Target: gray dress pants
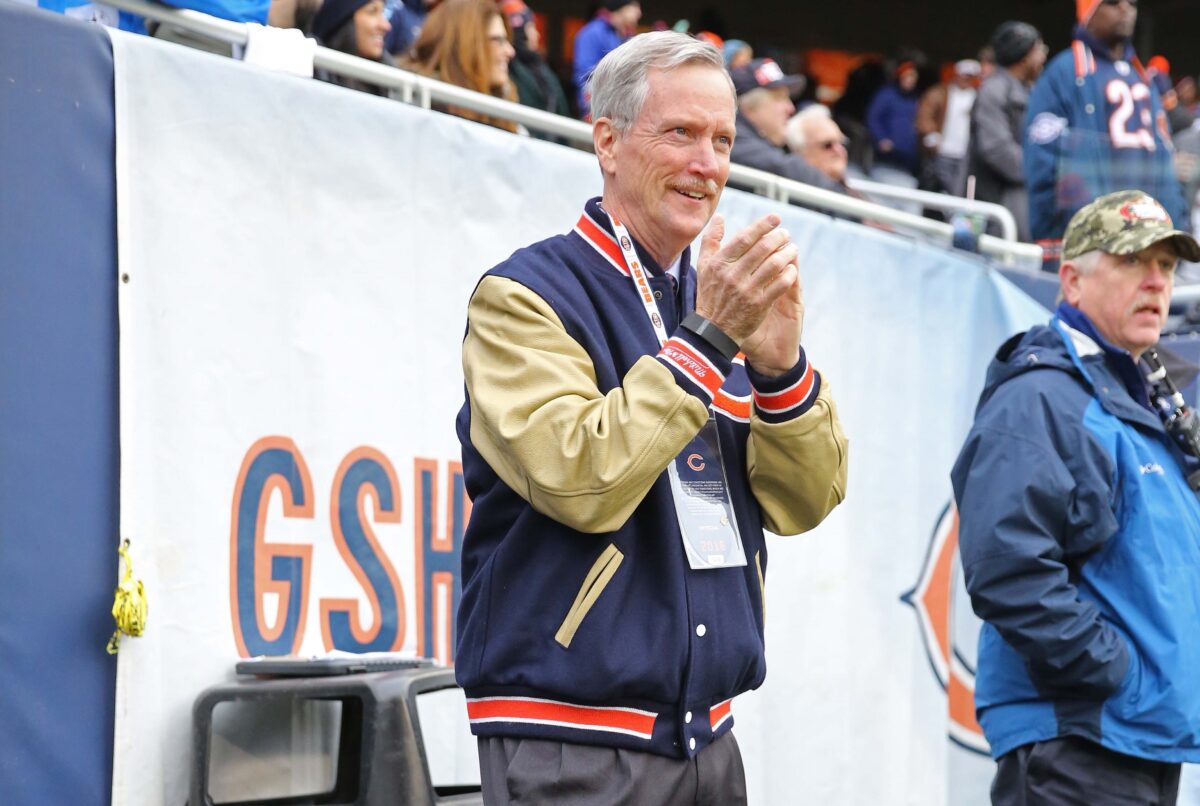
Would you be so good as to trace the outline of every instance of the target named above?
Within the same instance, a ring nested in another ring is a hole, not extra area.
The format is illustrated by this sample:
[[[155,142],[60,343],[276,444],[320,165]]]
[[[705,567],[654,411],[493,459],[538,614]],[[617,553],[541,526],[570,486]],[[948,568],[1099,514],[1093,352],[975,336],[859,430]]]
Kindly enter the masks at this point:
[[[537,804],[560,804],[564,806],[614,806],[621,804],[656,806],[737,806],[747,804],[744,768],[738,747],[731,731],[727,733],[692,759],[675,759],[638,751],[531,739],[482,737],[478,739],[483,795],[486,806],[533,806]]]

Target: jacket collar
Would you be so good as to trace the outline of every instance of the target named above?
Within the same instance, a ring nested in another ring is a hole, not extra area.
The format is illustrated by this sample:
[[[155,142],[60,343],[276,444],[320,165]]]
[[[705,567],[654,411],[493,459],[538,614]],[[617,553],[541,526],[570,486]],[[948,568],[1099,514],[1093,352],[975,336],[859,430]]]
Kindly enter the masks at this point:
[[[588,201],[574,229],[611,267],[622,274],[629,276],[621,248],[618,243],[609,217],[602,207],[600,197],[596,197]],[[643,246],[634,239],[633,246],[642,263],[654,277],[664,276],[665,272]],[[683,250],[680,261],[680,275],[681,279],[690,269],[690,245]]]
[[[1109,47],[1095,37],[1081,25],[1077,25],[1074,31],[1074,42],[1072,47],[1075,51],[1077,74],[1084,67],[1084,74],[1089,74],[1095,72],[1095,58],[1108,62],[1114,61],[1111,56]],[[1121,58],[1131,64],[1139,73],[1144,81],[1146,79],[1145,72],[1137,56],[1131,41],[1126,41]],[[1080,47],[1085,51],[1084,58],[1088,60],[1088,64],[1080,65]]]
[[[1072,306],[1061,303],[1052,321],[1052,327],[1059,332],[1071,361],[1091,387],[1094,395],[1104,409],[1113,415],[1158,431],[1163,429],[1162,422],[1150,404],[1146,383],[1129,353],[1113,346],[1100,336],[1086,316]],[[1074,327],[1073,322],[1085,328]],[[1069,319],[1063,319],[1063,312]]]

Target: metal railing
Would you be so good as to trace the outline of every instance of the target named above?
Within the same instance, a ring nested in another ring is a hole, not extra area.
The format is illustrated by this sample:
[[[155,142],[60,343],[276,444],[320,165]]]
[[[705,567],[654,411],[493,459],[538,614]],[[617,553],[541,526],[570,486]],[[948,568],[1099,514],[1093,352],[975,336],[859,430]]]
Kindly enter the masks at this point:
[[[1188,284],[1190,285],[1179,286],[1174,289],[1171,298],[1172,303],[1177,303],[1188,304],[1200,302],[1200,284]]]
[[[947,194],[897,186],[865,179],[849,178],[846,184],[852,189],[873,197],[914,203],[927,208],[931,208],[952,214],[957,212],[984,219],[993,219],[1000,225],[1002,239],[1013,241],[1018,241],[1018,229],[1016,220],[1012,213],[1002,205],[995,203],[963,198]]]
[[[506,120],[590,149],[593,131],[586,123],[451,85],[418,74],[323,47],[317,47],[313,67],[398,91],[401,100],[428,108],[434,103],[457,106],[477,113]],[[955,231],[949,224],[802,183],[734,163],[728,180],[774,199],[861,220],[875,222],[950,245]],[[1001,206],[921,191],[906,191],[910,200],[945,209],[958,209],[999,220],[1007,238],[983,234],[978,237],[979,251],[1008,267],[1037,271],[1042,261],[1042,249],[1036,245],[1016,242],[1011,214]],[[249,39],[247,24],[223,20],[195,11],[172,8],[144,0],[105,0],[107,5],[222,42],[244,46]],[[899,189],[883,187],[893,195]]]

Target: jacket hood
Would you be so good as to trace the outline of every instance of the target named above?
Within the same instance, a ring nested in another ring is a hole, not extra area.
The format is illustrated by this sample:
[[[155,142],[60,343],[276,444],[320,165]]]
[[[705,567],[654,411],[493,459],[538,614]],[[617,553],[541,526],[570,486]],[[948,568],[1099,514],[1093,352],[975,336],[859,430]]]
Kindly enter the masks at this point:
[[[988,367],[984,387],[977,409],[982,407],[995,393],[1000,386],[1013,378],[1030,371],[1047,369],[1063,371],[1074,375],[1086,383],[1087,379],[1074,363],[1065,346],[1062,335],[1049,325],[1040,325],[1011,337],[999,348]]]

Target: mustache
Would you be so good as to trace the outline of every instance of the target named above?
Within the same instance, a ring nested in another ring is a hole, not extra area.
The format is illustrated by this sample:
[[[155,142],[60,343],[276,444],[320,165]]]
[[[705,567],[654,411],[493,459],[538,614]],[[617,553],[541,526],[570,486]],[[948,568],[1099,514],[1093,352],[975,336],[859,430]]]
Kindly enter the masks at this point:
[[[694,179],[685,179],[676,181],[673,185],[673,189],[683,192],[698,193],[703,193],[707,195],[715,195],[720,192],[720,188],[714,179],[703,179],[696,178]]]
[[[1134,312],[1147,308],[1153,308],[1161,314],[1166,312],[1166,307],[1160,297],[1144,297],[1138,299],[1132,308]]]

